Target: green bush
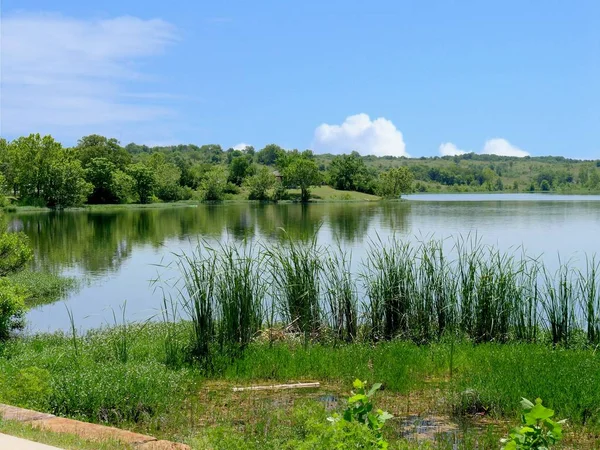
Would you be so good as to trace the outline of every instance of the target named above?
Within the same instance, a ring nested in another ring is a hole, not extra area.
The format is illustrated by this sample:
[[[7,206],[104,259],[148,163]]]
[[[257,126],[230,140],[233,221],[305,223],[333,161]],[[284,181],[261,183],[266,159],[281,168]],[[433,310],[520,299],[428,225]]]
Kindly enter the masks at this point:
[[[227,181],[225,173],[223,169],[219,167],[215,167],[215,168],[206,173],[200,185],[201,198],[205,201],[218,201],[223,200],[227,185]]]
[[[23,326],[23,318],[25,311],[25,301],[26,293],[23,289],[5,278],[0,278],[0,341],[6,340],[9,336],[11,331]]]
[[[32,251],[28,244],[28,239],[23,233],[4,233],[0,232],[0,277],[4,277],[9,274],[17,271],[24,267],[27,262],[29,262],[33,255]],[[2,227],[2,223],[0,219],[0,228]]]

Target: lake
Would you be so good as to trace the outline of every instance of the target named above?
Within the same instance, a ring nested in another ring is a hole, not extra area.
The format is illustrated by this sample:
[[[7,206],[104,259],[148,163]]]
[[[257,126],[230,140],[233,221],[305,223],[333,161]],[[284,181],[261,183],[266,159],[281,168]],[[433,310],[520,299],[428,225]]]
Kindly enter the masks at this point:
[[[578,196],[531,194],[420,194],[408,196],[404,202],[287,204],[276,205],[240,204],[206,205],[139,209],[127,208],[104,211],[69,211],[46,213],[19,213],[10,215],[10,227],[28,234],[36,255],[35,268],[56,270],[83,280],[80,288],[70,294],[62,301],[36,308],[27,313],[28,331],[67,330],[70,325],[66,307],[71,310],[78,328],[87,329],[113,323],[113,309],[117,314],[126,300],[127,316],[132,320],[141,320],[156,315],[160,310],[162,294],[152,286],[150,279],[174,277],[172,271],[163,267],[173,260],[173,253],[191,250],[199,238],[213,241],[236,240],[274,241],[282,238],[282,229],[297,239],[308,239],[316,233],[320,244],[333,245],[337,242],[353,254],[353,268],[358,272],[369,241],[379,237],[384,239],[393,234],[411,240],[475,234],[484,242],[505,250],[514,250],[522,245],[530,256],[540,256],[549,268],[557,267],[559,253],[563,261],[571,259],[575,266],[585,264],[585,254],[600,253],[600,196]]]

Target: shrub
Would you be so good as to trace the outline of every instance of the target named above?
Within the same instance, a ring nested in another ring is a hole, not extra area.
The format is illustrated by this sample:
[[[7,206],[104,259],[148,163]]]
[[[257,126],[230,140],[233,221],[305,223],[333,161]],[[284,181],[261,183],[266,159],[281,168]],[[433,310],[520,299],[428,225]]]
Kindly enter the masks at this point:
[[[25,310],[25,305],[24,301],[26,296],[24,290],[5,278],[0,278],[0,341],[5,340],[9,337],[10,332],[15,329],[22,327],[23,323],[23,317]]]
[[[214,169],[206,173],[200,185],[201,198],[205,201],[216,201],[223,200],[227,184],[225,173],[221,167],[215,167]]]
[[[269,169],[265,167],[260,167],[255,174],[246,179],[244,184],[248,191],[248,198],[251,200],[268,200],[268,192],[273,186],[275,182],[275,178]]]

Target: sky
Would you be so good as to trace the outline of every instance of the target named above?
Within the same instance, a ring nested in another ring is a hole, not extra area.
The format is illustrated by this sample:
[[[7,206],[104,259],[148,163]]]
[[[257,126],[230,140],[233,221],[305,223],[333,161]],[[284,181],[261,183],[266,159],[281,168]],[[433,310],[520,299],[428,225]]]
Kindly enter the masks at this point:
[[[105,0],[99,3],[71,0],[1,0],[0,135],[8,139],[36,132],[52,135],[66,145],[74,145],[81,136],[94,133],[145,145],[197,144],[218,143],[225,148],[252,145],[258,150],[269,143],[318,152],[345,153],[356,150],[363,154],[421,157],[469,152],[524,156],[556,155],[586,159],[600,159],[600,0],[408,1],[307,0],[205,1]]]

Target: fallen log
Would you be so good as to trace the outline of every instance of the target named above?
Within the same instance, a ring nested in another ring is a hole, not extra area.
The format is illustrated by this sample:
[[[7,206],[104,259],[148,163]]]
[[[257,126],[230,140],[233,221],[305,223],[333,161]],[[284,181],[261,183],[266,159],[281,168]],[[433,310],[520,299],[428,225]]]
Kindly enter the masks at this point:
[[[243,387],[233,387],[233,392],[251,391],[274,390],[298,389],[315,388],[320,388],[320,382],[307,382],[305,383],[282,384],[276,385],[262,385]]]

